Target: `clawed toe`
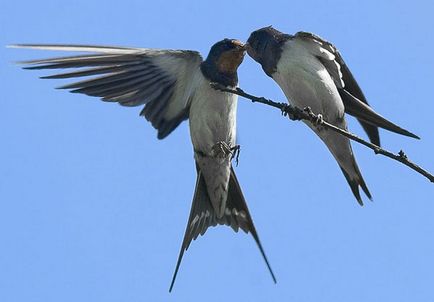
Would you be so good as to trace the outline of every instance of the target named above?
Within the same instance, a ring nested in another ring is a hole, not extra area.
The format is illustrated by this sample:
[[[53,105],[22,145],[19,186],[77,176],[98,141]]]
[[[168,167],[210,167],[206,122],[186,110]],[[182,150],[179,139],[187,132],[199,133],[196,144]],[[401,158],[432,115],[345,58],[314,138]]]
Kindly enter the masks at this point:
[[[322,125],[324,121],[323,118],[322,114],[318,114],[316,118],[313,122],[316,127],[317,125],[317,127]]]
[[[241,149],[240,145],[236,144],[238,145],[233,146],[231,149],[232,155],[231,160],[235,158],[236,166],[238,166],[239,162],[240,149]]]
[[[215,144],[212,148],[212,152],[213,156],[221,158],[225,158],[229,156],[230,154],[230,158],[231,160],[235,158],[236,162],[236,165],[238,165],[239,159],[240,149],[240,145],[236,145],[232,147],[229,146],[226,142],[222,141],[220,141]]]
[[[223,141],[219,141],[221,142],[217,142],[212,148],[212,153],[217,157],[225,157],[232,153],[231,149],[227,143]]]
[[[324,123],[323,115],[321,114],[315,114],[310,107],[306,107],[302,110],[308,113],[311,122],[314,126],[319,127]]]

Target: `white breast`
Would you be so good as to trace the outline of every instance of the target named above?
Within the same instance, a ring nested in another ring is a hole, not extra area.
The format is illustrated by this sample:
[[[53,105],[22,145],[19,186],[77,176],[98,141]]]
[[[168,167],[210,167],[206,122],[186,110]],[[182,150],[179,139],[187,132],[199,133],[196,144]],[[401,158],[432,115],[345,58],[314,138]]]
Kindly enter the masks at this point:
[[[234,146],[236,138],[236,123],[237,97],[236,95],[215,90],[209,85],[209,81],[200,73],[199,84],[191,102],[189,119],[190,131],[192,142],[195,149],[206,153],[210,152],[212,147],[218,142],[222,141],[226,142],[229,146]]]
[[[334,116],[344,114],[344,106],[333,80],[322,63],[301,44],[296,41],[290,40],[285,44],[280,60],[277,66],[277,71],[273,74],[273,78],[279,85],[290,103],[301,108],[308,106],[316,113],[322,113],[326,118],[329,114]]]

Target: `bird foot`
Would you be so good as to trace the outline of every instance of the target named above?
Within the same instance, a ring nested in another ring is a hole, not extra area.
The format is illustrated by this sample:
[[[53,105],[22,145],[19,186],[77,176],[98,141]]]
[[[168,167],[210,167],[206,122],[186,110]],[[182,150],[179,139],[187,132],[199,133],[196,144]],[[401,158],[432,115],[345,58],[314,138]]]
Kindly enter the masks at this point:
[[[221,158],[224,158],[228,156],[228,155],[232,155],[231,147],[225,142],[223,141],[219,141],[221,142],[217,142],[211,149],[211,152],[213,156]]]
[[[322,114],[318,114],[314,120],[313,122],[316,127],[318,127],[322,125],[324,121],[323,118]]]
[[[218,142],[212,147],[211,152],[213,156],[220,158],[225,158],[229,156],[230,155],[231,156],[231,160],[235,158],[236,164],[238,167],[240,150],[240,145],[236,145],[232,147],[229,146],[226,142],[222,141],[221,141],[219,142]]]
[[[310,118],[310,121],[315,127],[320,128],[320,127],[324,122],[323,115],[321,114],[315,114],[310,107],[306,107],[302,110],[306,112],[307,112]]]

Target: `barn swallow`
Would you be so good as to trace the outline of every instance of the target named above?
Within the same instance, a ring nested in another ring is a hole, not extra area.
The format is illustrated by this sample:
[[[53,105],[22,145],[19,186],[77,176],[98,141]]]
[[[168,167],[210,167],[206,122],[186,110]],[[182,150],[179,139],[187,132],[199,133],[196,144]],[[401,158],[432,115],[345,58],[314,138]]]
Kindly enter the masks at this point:
[[[334,125],[347,130],[347,125],[344,114],[348,113],[358,119],[373,144],[380,146],[378,127],[400,134],[415,138],[419,137],[387,120],[373,110],[369,105],[364,95],[341,55],[334,45],[311,33],[299,32],[294,35],[283,34],[270,26],[254,31],[250,36],[246,44],[248,54],[261,65],[265,73],[279,85],[290,103],[300,108],[310,107],[313,112],[320,115],[326,120]],[[338,163],[353,193],[360,205],[363,205],[359,190],[360,186],[368,198],[372,198],[355,160],[349,139],[337,133],[306,122],[309,127],[323,140]]]
[[[45,79],[57,79],[95,76],[59,88],[98,97],[107,102],[116,102],[123,106],[144,106],[140,114],[158,130],[158,139],[162,139],[169,135],[181,122],[188,119],[197,173],[197,179],[190,214],[169,292],[172,290],[183,255],[190,245],[191,241],[204,234],[209,226],[228,225],[236,232],[240,229],[247,233],[251,233],[256,242],[274,281],[275,279],[254,225],[231,162],[236,146],[236,124],[237,96],[232,94],[213,89],[209,83],[216,83],[233,88],[238,85],[237,70],[245,55],[245,45],[238,40],[224,39],[211,47],[208,57],[204,61],[198,52],[194,51],[75,45],[43,45],[29,44],[13,45],[13,47],[49,50],[89,52],[88,54],[20,62],[27,65],[26,69],[60,69],[79,68],[72,71],[43,77]]]

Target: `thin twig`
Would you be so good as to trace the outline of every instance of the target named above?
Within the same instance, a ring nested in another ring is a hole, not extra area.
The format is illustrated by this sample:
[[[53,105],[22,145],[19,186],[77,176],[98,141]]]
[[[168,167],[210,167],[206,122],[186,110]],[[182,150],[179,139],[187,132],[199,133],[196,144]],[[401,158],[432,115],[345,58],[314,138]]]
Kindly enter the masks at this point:
[[[279,103],[263,97],[258,97],[245,92],[240,88],[232,89],[213,82],[211,85],[214,89],[235,94],[251,100],[251,101],[263,104],[280,109],[283,115],[287,116],[292,120],[305,120],[310,122],[314,125],[320,125],[326,128],[334,131],[373,150],[375,154],[380,154],[395,160],[407,166],[427,178],[430,182],[434,183],[434,176],[423,168],[409,160],[403,150],[400,150],[398,154],[393,153],[376,145],[366,141],[359,137],[345,130],[335,126],[324,120],[320,114],[316,114],[308,107],[301,109],[286,103]]]

